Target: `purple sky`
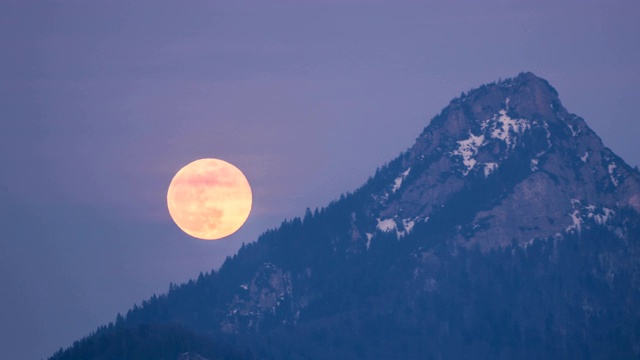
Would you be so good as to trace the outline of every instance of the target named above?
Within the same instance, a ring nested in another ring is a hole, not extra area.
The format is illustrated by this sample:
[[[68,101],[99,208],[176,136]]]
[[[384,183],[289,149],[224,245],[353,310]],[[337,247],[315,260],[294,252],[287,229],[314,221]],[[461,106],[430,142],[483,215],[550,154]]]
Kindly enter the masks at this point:
[[[316,208],[361,185],[377,168],[410,146],[431,118],[462,91],[528,70],[552,82],[567,109],[583,117],[610,147],[632,165],[640,164],[638,106],[640,95],[640,4],[634,1],[334,1],[134,1],[9,1],[0,3],[0,346],[3,358],[35,359],[49,356],[153,294],[167,291],[170,282],[178,283],[220,266],[225,257],[284,219],[303,215],[305,207]],[[254,190],[254,209],[245,227],[228,239],[208,243],[187,237],[171,222],[166,209],[166,189],[174,173],[187,163],[201,157],[218,157],[242,168]]]

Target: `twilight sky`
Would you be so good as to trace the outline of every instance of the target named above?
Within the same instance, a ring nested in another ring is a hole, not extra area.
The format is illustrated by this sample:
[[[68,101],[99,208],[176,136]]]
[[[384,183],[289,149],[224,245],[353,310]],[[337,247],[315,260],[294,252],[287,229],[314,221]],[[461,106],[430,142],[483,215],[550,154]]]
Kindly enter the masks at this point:
[[[305,209],[319,207],[362,184],[380,166],[410,146],[425,126],[454,96],[482,84],[530,70],[556,87],[567,110],[582,116],[610,148],[632,165],[640,165],[638,106],[640,95],[640,4],[637,0],[511,1],[366,1],[362,0],[184,1],[39,1],[7,0],[0,3],[0,329],[0,347],[4,359],[44,359],[155,293],[164,293],[171,282],[180,283],[219,266],[226,257],[284,219],[303,215]],[[219,157],[241,168],[254,188],[254,208],[244,228],[226,240],[206,242],[188,237],[173,224],[166,208],[166,189],[177,169],[201,157]]]

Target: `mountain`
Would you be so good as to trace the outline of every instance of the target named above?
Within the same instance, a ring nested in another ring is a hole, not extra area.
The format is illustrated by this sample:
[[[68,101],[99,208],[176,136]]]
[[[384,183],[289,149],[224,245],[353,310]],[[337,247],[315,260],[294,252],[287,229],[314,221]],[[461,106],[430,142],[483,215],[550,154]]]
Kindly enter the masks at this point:
[[[529,72],[513,78],[482,86],[456,98],[431,121],[411,148],[384,166],[360,188],[321,209],[311,211],[261,235],[257,241],[244,246],[220,268],[147,301],[63,351],[58,352],[50,359],[174,359],[186,352],[211,359],[440,359],[463,358],[493,359],[640,358],[640,174],[604,145],[583,119],[566,111],[550,83]]]

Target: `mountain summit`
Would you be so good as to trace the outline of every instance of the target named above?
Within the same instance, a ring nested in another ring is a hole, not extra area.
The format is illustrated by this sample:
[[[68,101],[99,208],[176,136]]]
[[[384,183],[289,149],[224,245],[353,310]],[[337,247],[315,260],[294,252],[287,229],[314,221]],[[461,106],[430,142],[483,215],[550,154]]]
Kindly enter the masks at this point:
[[[453,100],[425,129],[411,148],[378,170],[362,187],[323,208],[286,222],[242,248],[219,269],[143,303],[65,351],[58,352],[52,359],[175,358],[187,352],[213,359],[255,358],[260,359],[415,359],[478,358],[494,359],[639,358],[640,350],[640,174],[607,148],[583,119],[566,111],[550,83],[529,72],[514,78],[481,86]]]
[[[385,189],[375,189],[380,204],[375,206],[382,230],[400,227],[400,222],[411,225],[418,221],[428,221],[430,217],[444,213],[447,218],[457,218],[458,226],[465,227],[456,234],[457,242],[464,246],[477,245],[486,250],[515,243],[520,245],[542,238],[580,230],[594,221],[606,223],[616,208],[628,205],[640,212],[640,177],[621,159],[603,145],[601,140],[580,117],[569,113],[562,105],[555,90],[544,80],[530,73],[523,73],[515,78],[484,86],[454,100],[431,122],[412,147],[389,167],[388,171],[397,177]]]

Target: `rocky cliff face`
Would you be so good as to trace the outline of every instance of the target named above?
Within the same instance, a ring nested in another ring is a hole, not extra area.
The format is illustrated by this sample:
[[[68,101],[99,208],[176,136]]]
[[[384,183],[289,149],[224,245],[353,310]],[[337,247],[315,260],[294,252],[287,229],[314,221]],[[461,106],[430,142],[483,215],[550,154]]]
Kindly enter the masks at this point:
[[[123,320],[102,329],[54,359],[75,359],[90,354],[96,343],[111,345],[121,353],[123,329],[136,329],[147,324],[165,324],[154,337],[136,333],[146,347],[151,339],[175,345],[172,351],[195,351],[212,359],[219,357],[198,338],[168,336],[166,324],[175,324],[220,342],[224,352],[242,351],[245,358],[341,359],[508,358],[634,358],[640,354],[640,174],[609,150],[581,118],[566,111],[556,92],[546,81],[528,72],[511,79],[479,87],[452,101],[422,132],[413,146],[383,167],[364,186],[323,208],[287,222],[244,247],[218,270],[133,308]],[[108,340],[96,342],[98,335]]]

